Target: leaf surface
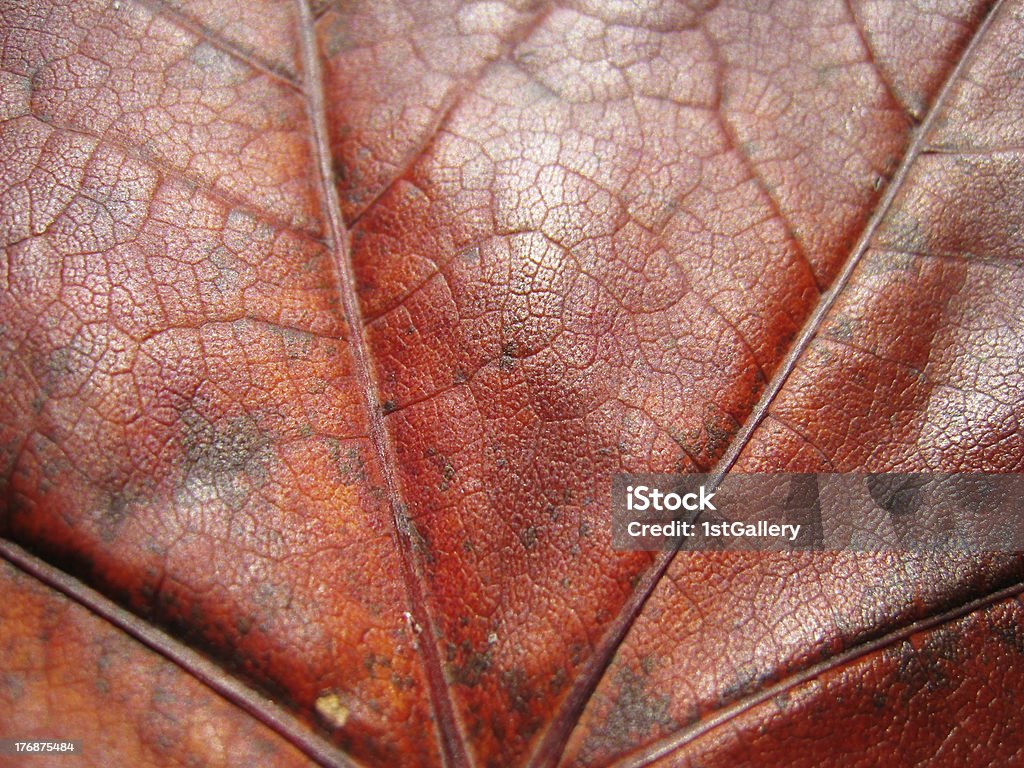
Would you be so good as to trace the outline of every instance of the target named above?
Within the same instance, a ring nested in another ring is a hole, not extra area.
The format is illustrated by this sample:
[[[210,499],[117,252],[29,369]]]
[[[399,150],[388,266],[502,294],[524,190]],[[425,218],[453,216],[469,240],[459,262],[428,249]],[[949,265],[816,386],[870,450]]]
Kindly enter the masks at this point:
[[[4,732],[20,739],[77,740],[76,753],[56,757],[93,766],[109,765],[111,758],[125,765],[152,766],[198,763],[211,766],[254,764],[294,767],[308,765],[306,757],[280,736],[219,697],[187,673],[65,597],[5,562],[0,570],[5,598],[0,614],[0,643],[5,659],[2,687]],[[41,756],[0,757],[0,765],[14,766]]]
[[[4,537],[31,551],[36,575],[120,628],[82,619],[89,637],[135,637],[179,664],[170,699],[190,702],[199,677],[228,737],[270,724],[272,748],[334,763],[334,744],[367,765],[589,765],[785,753],[810,710],[841,718],[844,686],[900,687],[897,654],[915,620],[936,644],[951,634],[988,649],[1018,609],[984,599],[1021,579],[1021,560],[1009,557],[647,555],[612,551],[609,538],[610,474],[626,471],[1022,470],[1021,92],[1015,57],[1023,11],[1018,3],[734,2],[675,4],[373,2],[248,5],[244,13],[215,1],[34,3],[0,5],[0,236],[2,240],[0,455]],[[9,573],[18,606],[4,631],[26,646],[42,633],[32,605],[67,601]],[[959,670],[955,689],[1001,701],[982,664]],[[777,716],[764,710],[771,685],[804,697]],[[137,683],[168,665],[149,649],[124,648],[139,657]],[[45,696],[46,659],[26,668],[33,696]],[[748,748],[743,732],[762,722],[776,733]],[[998,651],[1018,667],[1019,649]]]

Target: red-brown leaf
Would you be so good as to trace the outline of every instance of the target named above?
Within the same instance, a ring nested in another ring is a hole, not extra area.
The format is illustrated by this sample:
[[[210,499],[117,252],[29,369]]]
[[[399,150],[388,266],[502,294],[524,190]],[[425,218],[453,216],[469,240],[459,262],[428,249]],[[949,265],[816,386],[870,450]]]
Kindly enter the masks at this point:
[[[651,555],[610,549],[610,475],[624,471],[1024,470],[1022,93],[1017,57],[1024,15],[1018,2],[899,2],[487,3],[367,1],[313,4],[130,0],[0,2],[0,281],[0,481],[4,554],[50,586],[8,569],[0,639],[25,661],[3,665],[0,736],[51,733],[82,740],[101,762],[243,761],[340,760],[334,744],[367,765],[563,765],[842,762],[844,751],[864,744],[866,761],[903,751],[946,762],[964,754],[1012,760],[1022,744],[1008,717],[1013,687],[991,680],[996,665],[1020,677],[1019,557],[805,554],[789,556]],[[92,694],[125,711],[123,740],[82,705]],[[947,742],[923,714],[948,702],[958,725]],[[844,738],[805,753],[801,745],[849,722]],[[166,680],[167,705],[138,699],[154,679]],[[71,650],[54,634],[76,631],[88,639]],[[961,664],[958,643],[980,658]],[[148,725],[165,712],[166,732]]]

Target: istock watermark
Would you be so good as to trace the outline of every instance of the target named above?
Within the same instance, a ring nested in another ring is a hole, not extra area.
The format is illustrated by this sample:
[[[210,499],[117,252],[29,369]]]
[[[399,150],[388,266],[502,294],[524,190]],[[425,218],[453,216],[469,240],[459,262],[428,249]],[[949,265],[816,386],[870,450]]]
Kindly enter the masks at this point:
[[[711,501],[716,493],[708,491],[705,485],[700,485],[698,491],[680,494],[672,491],[666,493],[654,488],[644,485],[631,486],[626,487],[626,501],[627,509],[631,511],[644,511],[648,510],[673,512],[683,509],[690,511],[717,511]]]
[[[612,544],[619,550],[748,550],[947,551],[1024,552],[1024,475],[1017,473],[879,473],[817,474],[781,473],[777,474],[731,474],[717,483],[708,475],[617,475],[612,482]]]

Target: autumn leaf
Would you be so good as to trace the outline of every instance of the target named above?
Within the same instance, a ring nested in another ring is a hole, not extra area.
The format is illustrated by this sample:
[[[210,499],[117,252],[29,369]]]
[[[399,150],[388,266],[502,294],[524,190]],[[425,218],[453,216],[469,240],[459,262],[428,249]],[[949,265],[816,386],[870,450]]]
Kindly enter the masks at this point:
[[[0,737],[80,739],[86,764],[541,766],[800,764],[1013,762],[1024,747],[1015,693],[1024,682],[1020,557],[1007,555],[629,553],[610,547],[610,476],[620,472],[1023,471],[1024,361],[1022,3],[1005,1],[543,2],[217,2],[213,0],[0,0],[0,388],[0,580]]]

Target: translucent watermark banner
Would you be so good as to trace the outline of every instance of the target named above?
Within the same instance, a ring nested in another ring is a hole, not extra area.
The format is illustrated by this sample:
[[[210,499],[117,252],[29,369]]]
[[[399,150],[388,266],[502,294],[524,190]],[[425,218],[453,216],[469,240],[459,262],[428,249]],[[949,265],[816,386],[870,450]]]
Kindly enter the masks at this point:
[[[1024,474],[948,473],[814,474],[782,473],[778,474],[729,474],[716,486],[709,475],[624,474],[613,477],[612,545],[617,550],[764,551],[813,550],[932,552],[941,551],[1024,552]]]

